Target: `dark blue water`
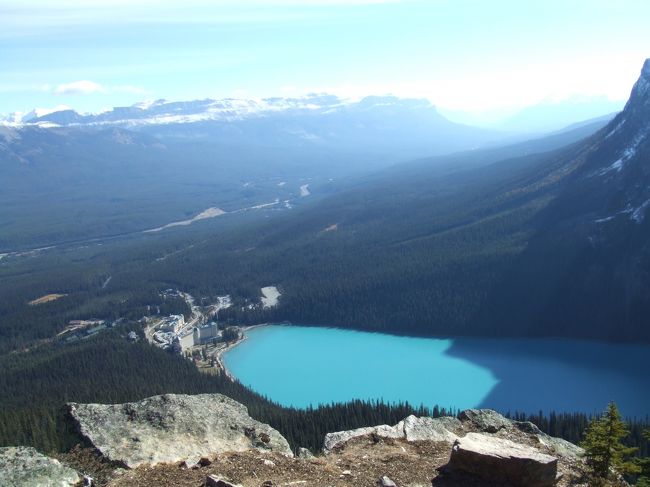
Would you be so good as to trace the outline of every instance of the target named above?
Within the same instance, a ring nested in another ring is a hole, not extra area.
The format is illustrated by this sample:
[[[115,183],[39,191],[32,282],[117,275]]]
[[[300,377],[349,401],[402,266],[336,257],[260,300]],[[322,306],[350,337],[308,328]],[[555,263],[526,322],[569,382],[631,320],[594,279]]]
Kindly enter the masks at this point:
[[[453,339],[416,338],[324,328],[273,325],[254,329],[247,333],[248,339],[224,355],[227,368],[243,383],[283,405],[300,407],[357,399],[382,399],[389,402],[407,401],[411,404],[460,408],[486,407],[504,411],[539,412],[601,412],[610,401],[616,401],[625,416],[647,416],[650,412],[650,384],[647,368],[650,346],[608,344],[596,342],[550,339]]]

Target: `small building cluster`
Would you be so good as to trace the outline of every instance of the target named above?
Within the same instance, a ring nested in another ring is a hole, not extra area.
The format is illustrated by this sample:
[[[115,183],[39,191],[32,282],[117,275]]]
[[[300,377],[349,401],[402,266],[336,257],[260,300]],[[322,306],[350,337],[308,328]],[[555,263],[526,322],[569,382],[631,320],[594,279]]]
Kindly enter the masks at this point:
[[[185,325],[185,320],[183,315],[171,315],[162,319],[160,326],[161,330],[177,335],[179,334]]]
[[[209,342],[211,342],[220,337],[219,328],[216,322],[212,321],[199,327],[195,327],[193,330],[193,339],[194,345],[203,345]]]
[[[205,345],[220,339],[221,333],[216,322],[212,321],[210,323],[195,327],[190,330],[184,330],[173,338],[172,344],[173,352],[182,353],[196,346]]]

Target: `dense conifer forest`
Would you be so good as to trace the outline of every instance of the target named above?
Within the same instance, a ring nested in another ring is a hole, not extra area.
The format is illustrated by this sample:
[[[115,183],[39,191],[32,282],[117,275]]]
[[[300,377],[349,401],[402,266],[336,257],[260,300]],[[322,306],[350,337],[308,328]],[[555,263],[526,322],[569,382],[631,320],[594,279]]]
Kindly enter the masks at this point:
[[[132,401],[163,393],[223,393],[246,405],[253,417],[276,428],[286,437],[293,449],[303,446],[319,452],[325,433],[378,424],[394,424],[410,414],[437,416],[457,413],[432,405],[386,404],[380,401],[354,401],[350,403],[323,405],[302,410],[281,407],[222,375],[210,375],[199,372],[192,362],[142,342],[129,343],[124,336],[129,327],[123,325],[73,345],[44,345],[25,352],[6,354],[0,358],[0,445],[32,445],[43,451],[66,451],[81,441],[67,419],[65,402],[91,402],[114,403]],[[581,439],[590,418],[583,414],[540,414],[531,416],[503,411],[514,419],[531,421],[550,434],[575,442]],[[636,419],[630,423],[632,433],[626,441],[631,445],[640,447],[639,454],[648,455],[648,442],[641,433],[650,421]]]

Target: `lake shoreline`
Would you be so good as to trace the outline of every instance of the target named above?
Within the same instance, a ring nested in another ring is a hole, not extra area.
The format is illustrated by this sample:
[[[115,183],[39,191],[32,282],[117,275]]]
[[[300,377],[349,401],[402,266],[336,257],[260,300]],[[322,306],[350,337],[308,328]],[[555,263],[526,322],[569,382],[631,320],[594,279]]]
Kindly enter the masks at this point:
[[[236,341],[228,343],[223,347],[217,350],[214,355],[218,367],[227,377],[233,381],[239,381],[228,369],[225,364],[223,357],[224,354],[233,349],[244,342],[248,339],[247,332],[253,329],[274,325],[271,323],[260,324],[247,326],[241,326],[241,337]]]

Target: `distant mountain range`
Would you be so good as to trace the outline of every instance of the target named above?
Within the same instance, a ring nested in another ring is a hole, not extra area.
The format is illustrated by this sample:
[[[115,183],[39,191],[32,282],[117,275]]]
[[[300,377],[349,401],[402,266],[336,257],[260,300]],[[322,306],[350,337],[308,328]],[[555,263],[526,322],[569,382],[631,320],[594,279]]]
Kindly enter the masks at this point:
[[[210,99],[184,102],[170,102],[163,100],[117,108],[98,114],[81,114],[71,109],[33,111],[23,116],[15,114],[5,118],[4,125],[13,128],[35,127],[46,128],[117,128],[140,131],[161,137],[186,138],[209,138],[212,142],[265,144],[273,146],[296,145],[319,145],[357,152],[367,150],[370,144],[374,152],[387,151],[398,153],[403,160],[413,156],[442,153],[476,147],[502,139],[504,135],[496,131],[476,128],[454,123],[441,116],[429,101],[422,99],[403,99],[395,97],[367,97],[357,101],[343,100],[335,96],[323,94],[296,98],[269,98],[258,100],[232,99],[214,100]]]

